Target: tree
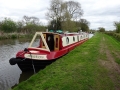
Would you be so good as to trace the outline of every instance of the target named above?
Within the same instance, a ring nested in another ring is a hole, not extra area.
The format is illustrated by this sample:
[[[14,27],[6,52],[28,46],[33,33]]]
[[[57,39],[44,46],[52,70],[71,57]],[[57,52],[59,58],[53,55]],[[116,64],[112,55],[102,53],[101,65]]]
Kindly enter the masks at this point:
[[[83,14],[83,9],[82,11],[80,3],[76,1],[77,2],[73,1],[67,1],[66,3],[65,1],[67,12],[68,12],[70,16],[70,20],[71,19],[75,20],[80,19]]]
[[[39,31],[41,27],[44,27],[40,25],[39,18],[33,16],[31,17],[27,16],[23,16],[24,26],[24,32],[28,33],[32,33],[36,31]]]
[[[100,32],[105,32],[105,28],[101,27],[99,27],[98,30]]]
[[[23,20],[22,20],[20,21],[19,21],[15,24],[17,24],[17,32],[22,32],[23,34],[24,30],[23,32],[24,26],[25,25]]]
[[[0,20],[0,32],[1,30],[2,22]]]
[[[69,20],[67,20],[63,22],[62,21],[62,26],[64,30],[71,32],[73,32],[77,31],[76,27],[75,22],[68,19]]]
[[[39,23],[39,18],[33,16],[31,17],[24,15],[26,16],[23,16],[24,21],[26,25],[29,24],[33,24],[38,25]]]
[[[48,30],[61,30],[61,23],[58,19],[56,24],[56,20],[51,20],[53,21],[50,21],[48,26]]]
[[[114,25],[116,28],[116,33],[120,33],[120,21],[117,22],[116,20],[114,23]]]
[[[15,32],[17,27],[15,22],[12,20],[8,18],[5,18],[1,23],[1,29],[3,32],[10,33],[11,32]]]
[[[58,27],[58,25],[62,26],[59,28],[69,30],[69,27],[65,26],[68,25],[72,28],[70,28],[71,30],[74,29],[73,21],[78,20],[78,17],[80,20],[81,15],[82,17],[83,12],[79,3],[74,1],[70,1],[64,2],[61,0],[51,0],[50,8],[48,8],[48,12],[46,14],[47,19],[51,21],[55,21],[57,22],[53,24],[55,25],[50,25],[52,26],[56,25],[54,26]],[[59,21],[59,24],[58,23]]]
[[[54,26],[54,30],[55,30],[63,28],[59,26],[61,26],[62,18],[62,14],[64,6],[62,0],[51,0],[50,7],[49,9],[48,7],[48,13],[47,11],[46,16],[49,21],[50,22],[51,22],[49,26],[52,26],[50,27]]]
[[[89,22],[85,19],[80,19],[78,23],[77,21],[77,25],[79,29],[79,26],[82,31],[87,31],[88,33],[89,29],[90,22]]]
[[[97,30],[91,29],[90,28],[89,33],[95,33],[96,31]]]

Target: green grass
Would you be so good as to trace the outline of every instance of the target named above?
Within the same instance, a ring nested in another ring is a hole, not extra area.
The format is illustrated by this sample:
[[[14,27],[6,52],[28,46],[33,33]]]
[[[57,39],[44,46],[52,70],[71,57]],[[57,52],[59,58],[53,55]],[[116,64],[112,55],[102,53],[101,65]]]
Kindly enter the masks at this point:
[[[104,35],[102,34],[97,33],[95,36],[80,46],[75,48],[75,49],[66,55],[59,59],[55,62],[48,66],[43,70],[40,71],[36,74],[32,76],[27,80],[21,83],[16,87],[12,90],[115,90],[115,86],[114,83],[109,76],[109,70],[104,67],[101,65],[100,64],[98,60],[102,57],[102,59],[106,59],[106,57],[104,54],[100,54],[100,49],[101,37]]]
[[[107,37],[107,41],[108,45],[107,43],[109,50],[113,51],[110,53],[115,57],[115,61],[119,64],[120,64],[120,57],[117,57],[120,56],[120,42],[116,40],[116,39],[111,37],[107,35],[104,35]],[[117,52],[117,55],[116,54]]]

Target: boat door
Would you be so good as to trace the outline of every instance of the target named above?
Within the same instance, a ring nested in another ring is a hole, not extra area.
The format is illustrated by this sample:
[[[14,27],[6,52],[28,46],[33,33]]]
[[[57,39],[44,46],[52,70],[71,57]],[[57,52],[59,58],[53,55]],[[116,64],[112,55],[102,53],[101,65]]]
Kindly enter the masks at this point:
[[[55,51],[59,50],[59,39],[60,41],[59,35],[54,35],[55,44],[54,45],[54,49]]]
[[[55,51],[59,50],[59,39],[60,39],[58,34],[46,33],[43,34],[43,35],[50,50],[51,51]],[[45,46],[43,42],[42,44],[42,48],[45,48]]]
[[[46,35],[46,41],[48,46],[50,50],[50,51],[54,51],[54,34],[49,33],[47,34]]]

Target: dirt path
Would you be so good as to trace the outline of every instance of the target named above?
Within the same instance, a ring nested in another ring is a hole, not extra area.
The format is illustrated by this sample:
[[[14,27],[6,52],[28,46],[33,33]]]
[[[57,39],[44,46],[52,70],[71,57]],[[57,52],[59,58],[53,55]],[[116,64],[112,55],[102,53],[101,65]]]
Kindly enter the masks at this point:
[[[100,60],[99,60],[101,65],[105,67],[108,71],[108,77],[110,77],[114,84],[116,90],[120,90],[120,66],[117,62],[116,64],[116,58],[120,60],[120,55],[119,57],[120,53],[119,55],[120,52],[116,52],[116,50],[112,44],[110,44],[109,40],[108,42],[108,37],[107,39],[104,35],[101,40],[100,49],[101,57],[100,55]],[[114,54],[116,55],[113,55]]]

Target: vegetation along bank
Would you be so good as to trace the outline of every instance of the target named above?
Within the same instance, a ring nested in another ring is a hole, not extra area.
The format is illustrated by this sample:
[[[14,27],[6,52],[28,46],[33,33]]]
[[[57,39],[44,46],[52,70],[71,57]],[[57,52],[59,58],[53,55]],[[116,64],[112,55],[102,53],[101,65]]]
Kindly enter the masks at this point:
[[[80,46],[75,48],[75,49],[66,55],[59,59],[55,62],[48,66],[43,70],[39,71],[39,72],[32,76],[27,80],[21,83],[12,90],[90,90],[88,89],[97,90],[119,90],[120,88],[120,55],[120,42],[117,41],[113,38],[112,37],[105,34],[100,33],[96,33],[94,37],[93,37],[89,40]]]

